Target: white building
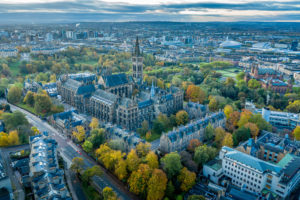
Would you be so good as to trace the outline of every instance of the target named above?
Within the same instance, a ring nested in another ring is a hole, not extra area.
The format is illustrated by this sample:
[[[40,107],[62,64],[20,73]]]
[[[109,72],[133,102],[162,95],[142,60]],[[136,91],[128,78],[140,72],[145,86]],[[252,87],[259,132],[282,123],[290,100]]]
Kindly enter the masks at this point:
[[[222,161],[222,169],[223,173],[226,177],[230,178],[232,184],[247,191],[259,194],[267,192],[271,192],[281,197],[282,198],[286,198],[297,187],[300,182],[300,158],[297,156],[292,156],[289,154],[279,162],[277,164],[273,164],[266,161],[261,160],[257,158],[247,154],[225,146],[220,151],[219,157]],[[213,176],[213,174],[209,174],[207,175]]]
[[[18,52],[18,50],[16,49],[0,49],[0,57],[13,57],[17,56]]]

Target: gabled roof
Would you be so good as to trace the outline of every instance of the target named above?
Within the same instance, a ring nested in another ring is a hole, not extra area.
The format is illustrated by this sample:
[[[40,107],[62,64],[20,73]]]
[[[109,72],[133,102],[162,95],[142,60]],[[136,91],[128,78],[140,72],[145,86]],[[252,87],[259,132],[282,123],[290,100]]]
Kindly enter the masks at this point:
[[[68,79],[64,84],[65,87],[75,92],[77,91],[77,90],[81,85],[81,83],[77,81],[72,79]]]
[[[119,74],[117,74],[105,76],[103,78],[104,81],[106,86],[109,87],[114,87],[120,85],[127,84],[129,82],[125,74],[123,73]]]
[[[104,102],[108,104],[112,104],[116,102],[117,100],[117,96],[115,94],[107,92],[103,90],[99,89],[97,89],[95,93],[92,95],[91,99],[99,100],[100,101]]]

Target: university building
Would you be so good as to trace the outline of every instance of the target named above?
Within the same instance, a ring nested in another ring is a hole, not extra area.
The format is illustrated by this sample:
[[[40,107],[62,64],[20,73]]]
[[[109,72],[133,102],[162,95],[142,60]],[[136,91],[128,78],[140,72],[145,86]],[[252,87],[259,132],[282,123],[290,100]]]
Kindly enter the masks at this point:
[[[128,130],[135,130],[140,127],[142,122],[146,120],[150,124],[157,115],[161,113],[169,115],[175,113],[183,108],[183,98],[184,92],[180,89],[175,87],[171,87],[165,90],[154,86],[154,84],[150,87],[142,82],[143,76],[143,58],[139,48],[139,44],[137,39],[132,59],[133,63],[133,70],[132,75],[127,75],[123,73],[118,74],[114,74],[107,68],[102,68],[101,73],[98,69],[98,75],[86,73],[66,75],[62,76],[57,82],[57,90],[62,99],[65,103],[69,104],[75,108],[80,112],[90,114],[94,117],[98,118],[101,122],[108,122],[119,125],[121,127]],[[138,93],[133,95],[133,88],[138,89]]]

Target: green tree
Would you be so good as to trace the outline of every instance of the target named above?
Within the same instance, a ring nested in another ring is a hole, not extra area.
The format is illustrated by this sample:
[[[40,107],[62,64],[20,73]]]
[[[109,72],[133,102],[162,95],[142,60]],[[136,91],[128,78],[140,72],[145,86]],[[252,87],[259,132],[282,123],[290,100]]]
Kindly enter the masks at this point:
[[[195,149],[194,159],[196,163],[200,166],[201,166],[210,160],[212,160],[217,154],[217,150],[215,148],[206,146],[207,145],[203,145],[198,147]]]
[[[22,93],[22,89],[16,86],[14,86],[10,88],[8,92],[7,97],[8,101],[12,103],[19,103],[21,99]]]
[[[162,165],[164,170],[167,174],[169,179],[173,177],[179,173],[179,172],[182,168],[181,160],[180,156],[177,152],[173,152],[164,156],[161,160]]]
[[[3,113],[1,117],[5,125],[6,130],[10,131],[18,129],[23,126],[27,127],[29,124],[29,123],[24,114],[19,111],[16,111],[12,113]]]
[[[241,72],[236,75],[236,79],[239,81],[243,80],[245,75],[245,72]]]
[[[238,129],[232,134],[233,142],[234,146],[237,146],[241,141],[245,141],[249,139],[251,137],[251,133],[249,128],[242,127]]]
[[[211,124],[210,122],[207,127],[205,128],[204,135],[204,139],[207,141],[211,141],[209,140],[213,139],[214,135],[214,129],[212,125]]]
[[[82,178],[84,182],[89,183],[92,177],[97,176],[101,176],[103,173],[100,167],[101,166],[95,165],[94,166],[85,170],[82,175]]]
[[[50,97],[46,94],[36,94],[35,97],[35,103],[34,108],[37,113],[41,114],[45,114],[50,112],[52,103]]]
[[[248,82],[248,87],[252,89],[256,89],[261,87],[261,86],[260,82],[254,79],[250,79]]]
[[[93,150],[93,145],[90,141],[86,140],[82,146],[84,151],[88,152],[86,153],[91,153]]]
[[[165,192],[167,197],[171,198],[172,200],[174,197],[175,188],[171,180],[170,179],[167,185],[166,192]]]
[[[211,99],[210,97],[209,105],[208,106],[210,111],[217,111],[218,109],[218,103],[216,99],[217,98],[212,97]]]
[[[90,141],[93,145],[93,147],[94,149],[98,147],[105,142],[105,130],[101,128],[102,129],[94,129],[92,130],[90,135],[87,140]]]
[[[79,157],[76,157],[72,159],[72,163],[70,169],[76,173],[78,174],[79,173],[83,170],[84,163],[83,158]]]
[[[177,125],[184,125],[188,122],[189,118],[188,113],[186,111],[182,110],[176,113],[176,121]]]

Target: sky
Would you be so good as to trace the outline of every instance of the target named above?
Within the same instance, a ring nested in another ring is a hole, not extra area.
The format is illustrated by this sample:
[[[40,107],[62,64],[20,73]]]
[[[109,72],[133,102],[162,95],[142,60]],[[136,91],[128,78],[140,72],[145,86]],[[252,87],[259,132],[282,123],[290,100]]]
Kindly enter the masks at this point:
[[[296,22],[300,22],[300,1],[290,0],[0,0],[0,23],[50,23],[63,22],[67,23],[72,22],[100,22],[147,21],[166,21],[189,22],[200,22],[219,21],[223,22],[246,21],[287,22],[285,21]]]

